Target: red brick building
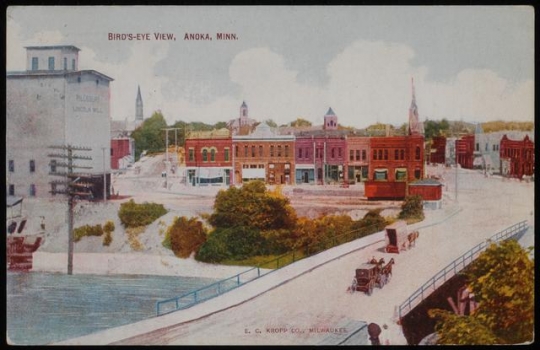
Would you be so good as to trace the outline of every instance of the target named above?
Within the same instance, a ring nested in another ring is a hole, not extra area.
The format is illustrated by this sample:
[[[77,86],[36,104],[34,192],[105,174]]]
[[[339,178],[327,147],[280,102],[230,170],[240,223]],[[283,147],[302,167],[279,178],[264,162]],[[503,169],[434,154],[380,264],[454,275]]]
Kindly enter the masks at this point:
[[[277,135],[266,123],[262,123],[256,127],[254,132],[248,135],[236,135],[232,137],[234,166],[234,184],[241,184],[248,181],[258,179],[264,181],[268,184],[294,184],[294,150],[295,144],[293,135]]]
[[[446,144],[447,142],[446,137],[442,136],[437,136],[432,138],[431,151],[429,158],[430,163],[439,164],[445,164],[445,160]]]
[[[127,137],[119,137],[111,139],[111,169],[122,169],[127,167],[127,165],[133,163],[134,159],[134,139]]]
[[[468,169],[472,169],[474,160],[475,140],[475,135],[466,135],[461,138],[456,140],[455,145],[456,155],[457,159],[457,163],[463,168]]]
[[[410,135],[408,136],[378,137],[373,137],[369,139],[370,156],[368,176],[368,180],[365,187],[365,191],[367,199],[382,198],[403,198],[407,193],[407,183],[424,178],[424,137],[421,135]]]
[[[534,174],[534,142],[531,141],[528,136],[525,136],[523,140],[510,140],[505,134],[500,143],[500,151],[501,173],[505,176],[518,178],[520,179],[524,176],[530,176]]]
[[[347,138],[348,157],[347,168],[347,178],[349,183],[352,184],[368,180],[370,148],[370,140],[368,137],[364,137],[352,135]]]
[[[218,130],[191,132],[186,135],[185,145],[186,157],[186,172],[185,177],[187,183],[193,186],[222,185],[230,185],[231,181],[233,161],[232,150],[232,138],[228,129],[222,129]]]

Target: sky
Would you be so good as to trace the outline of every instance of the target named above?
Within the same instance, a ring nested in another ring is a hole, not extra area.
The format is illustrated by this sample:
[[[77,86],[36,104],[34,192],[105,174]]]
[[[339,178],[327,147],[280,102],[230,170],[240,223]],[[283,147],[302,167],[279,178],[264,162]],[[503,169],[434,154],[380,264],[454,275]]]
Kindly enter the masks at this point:
[[[159,109],[170,125],[177,121],[214,123],[238,118],[243,100],[249,106],[249,117],[260,121],[271,119],[281,126],[302,117],[319,126],[330,106],[341,125],[363,128],[375,123],[387,123],[398,126],[408,121],[408,110],[411,103],[413,78],[420,120],[458,120],[480,122],[495,120],[534,121],[534,8],[527,6],[304,6],[299,7],[285,6],[172,6],[96,6],[78,7],[44,6],[16,6],[7,8],[6,39],[7,72],[25,70],[26,57],[25,46],[44,45],[76,45],[79,49],[79,68],[96,70],[114,79],[111,85],[111,119],[116,120],[134,120],[137,86],[141,89],[146,119]],[[111,34],[148,34],[149,40],[111,40]],[[208,35],[213,40],[185,40],[186,33]],[[217,40],[217,33],[233,33],[237,40]],[[174,40],[156,40],[156,33],[168,33]]]

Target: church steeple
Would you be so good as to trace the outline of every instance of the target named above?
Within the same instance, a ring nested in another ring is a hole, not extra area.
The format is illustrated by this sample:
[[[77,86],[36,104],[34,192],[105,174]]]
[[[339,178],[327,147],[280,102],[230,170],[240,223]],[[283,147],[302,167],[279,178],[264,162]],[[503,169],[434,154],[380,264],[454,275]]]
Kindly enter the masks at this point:
[[[411,76],[412,99],[411,104],[409,111],[409,135],[420,135],[424,133],[424,129],[422,124],[419,119],[418,108],[416,104],[415,91],[414,80]]]
[[[144,119],[143,114],[143,103],[140,88],[140,86],[138,86],[138,89],[136,101],[136,110],[135,121],[138,123],[142,123],[143,119]]]

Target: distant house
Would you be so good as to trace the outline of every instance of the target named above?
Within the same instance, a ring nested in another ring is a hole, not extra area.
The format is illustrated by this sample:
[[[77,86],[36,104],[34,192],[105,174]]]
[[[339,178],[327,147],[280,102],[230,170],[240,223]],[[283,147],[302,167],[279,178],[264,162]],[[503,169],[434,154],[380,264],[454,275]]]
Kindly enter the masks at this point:
[[[520,179],[524,176],[532,176],[534,173],[534,142],[530,140],[528,136],[525,136],[523,140],[511,140],[504,134],[500,144],[500,159],[502,172],[503,176],[519,178]]]

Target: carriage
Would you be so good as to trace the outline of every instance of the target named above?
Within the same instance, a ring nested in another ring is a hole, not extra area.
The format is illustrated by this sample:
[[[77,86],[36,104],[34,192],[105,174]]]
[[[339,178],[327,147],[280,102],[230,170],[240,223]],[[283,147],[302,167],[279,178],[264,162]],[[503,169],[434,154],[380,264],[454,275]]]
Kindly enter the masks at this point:
[[[407,224],[404,220],[399,220],[385,228],[386,236],[386,252],[391,253],[398,253],[401,251],[406,250],[414,246],[415,246],[416,240],[419,236],[419,231],[413,231],[409,233],[407,228]]]
[[[392,265],[395,263],[393,258],[385,265],[384,259],[376,260],[371,260],[370,262],[362,264],[356,269],[356,273],[350,288],[351,293],[358,291],[364,292],[368,295],[371,295],[375,286],[382,288],[388,283],[392,274]]]

